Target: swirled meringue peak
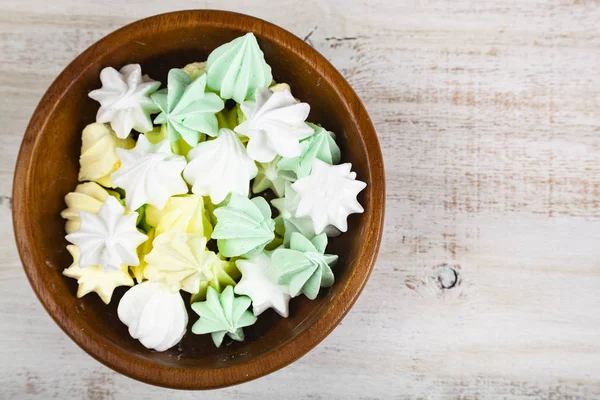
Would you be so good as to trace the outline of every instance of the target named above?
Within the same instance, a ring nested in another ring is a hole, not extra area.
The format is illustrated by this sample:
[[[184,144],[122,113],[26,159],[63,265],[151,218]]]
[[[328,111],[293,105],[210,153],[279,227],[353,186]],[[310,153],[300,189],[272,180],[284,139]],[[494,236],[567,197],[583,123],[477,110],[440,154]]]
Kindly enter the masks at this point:
[[[300,156],[302,151],[299,141],[313,134],[314,130],[305,121],[310,111],[310,106],[306,103],[300,103],[286,90],[275,92],[265,88],[256,90],[256,101],[247,101],[241,105],[241,110],[247,119],[235,128],[235,132],[249,138],[247,147],[249,156],[259,162],[270,162],[278,155],[289,158]]]
[[[258,170],[253,160],[249,157],[243,144],[234,132],[228,129],[220,129],[217,138],[200,143],[187,154],[189,162],[183,173],[184,178],[192,187],[192,192],[199,196],[210,196],[212,204],[219,204],[226,198],[229,193],[237,193],[248,197],[250,180],[257,175]]]
[[[261,252],[274,238],[274,222],[271,218],[271,210],[265,199],[261,197],[257,197],[250,199],[244,196],[233,193],[227,205],[218,208],[213,212],[218,220],[211,237],[216,239],[220,254],[226,257],[251,257]]]
[[[100,76],[102,87],[89,93],[89,97],[99,102],[100,106],[96,118],[97,123],[109,123],[119,138],[124,139],[129,135],[132,129],[143,133],[153,130],[153,125],[149,115],[160,111],[149,96],[159,88],[161,84],[151,79],[146,75],[142,76],[140,64],[130,64],[123,67],[118,71],[111,67],[106,67],[101,71]]]
[[[291,234],[290,249],[279,248],[274,251],[272,255],[272,264],[275,270],[277,277],[277,283],[281,284],[288,285],[290,296],[295,297],[301,293],[305,294],[307,298],[314,300],[317,296],[321,287],[325,288],[333,285],[335,279],[331,267],[339,260],[337,255],[324,254],[327,243],[327,238],[325,234],[321,234],[310,240],[307,239],[299,233]]]
[[[192,332],[196,334],[204,334],[211,333],[214,344],[219,348],[226,334],[235,341],[244,341],[244,336],[243,327],[249,326],[255,323],[257,319],[248,309],[251,303],[250,298],[245,296],[234,296],[233,287],[228,285],[223,292],[219,294],[216,290],[211,287],[208,288],[206,301],[193,303],[191,307],[200,317],[198,321],[192,326]]]
[[[145,258],[147,265],[144,271],[145,277],[151,281],[160,281],[174,288],[183,290],[193,294],[199,291],[201,281],[208,281],[213,278],[211,265],[220,261],[215,253],[206,249],[207,239],[200,235],[170,231],[157,236],[153,242],[153,249]]]
[[[324,129],[320,126],[308,123],[309,126],[314,129],[314,134],[301,142],[302,151],[300,156],[292,158],[282,158],[278,163],[278,168],[283,171],[290,171],[295,173],[298,179],[309,175],[312,169],[313,160],[318,159],[328,164],[335,164],[339,163],[341,156],[341,152],[335,141],[335,134]]]
[[[129,333],[134,339],[138,339],[146,348],[153,349],[157,351],[165,351],[177,344],[185,334],[188,321],[188,317],[185,305],[181,296],[178,291],[170,290],[167,286],[160,283],[146,281],[128,290],[120,300],[117,311],[119,319],[128,327]]]
[[[168,140],[164,140],[156,144],[152,144],[144,135],[140,135],[135,148],[131,150],[116,149],[122,164],[120,168],[112,174],[112,180],[115,185],[124,189],[126,193],[125,201],[129,210],[135,210],[145,204],[149,204],[159,209],[163,208],[171,196],[188,193],[188,188],[181,175],[186,165],[185,157],[173,154]]]
[[[161,112],[155,119],[154,123],[167,125],[169,140],[175,143],[180,137],[191,146],[195,146],[200,140],[203,133],[212,136],[216,136],[218,131],[218,124],[216,114],[224,108],[224,102],[217,94],[205,92],[206,82],[206,75],[202,75],[194,81],[183,71],[178,68],[169,70],[167,90],[163,89],[151,96]]]
[[[65,236],[67,240],[79,247],[81,254],[79,262],[79,267],[97,266],[107,271],[119,270],[122,264],[133,266],[140,265],[137,253],[137,247],[146,240],[147,236],[138,231],[136,225],[138,213],[134,212],[126,214],[124,208],[117,199],[108,195],[97,214],[79,211],[81,225],[78,230]]]
[[[348,228],[347,223],[347,217],[353,213],[361,213],[365,211],[356,198],[357,194],[366,187],[366,183],[356,180],[356,173],[351,172],[351,164],[330,165],[318,159],[314,159],[311,174],[298,180],[291,186],[298,194],[300,199],[297,206],[296,217],[311,217],[316,235],[322,233],[328,225],[332,225],[342,232],[346,232]]]
[[[207,62],[207,80],[209,89],[219,92],[222,99],[233,99],[240,104],[248,99],[253,99],[257,88],[269,87],[273,79],[271,68],[266,62],[263,54],[253,33],[247,34],[217,48],[209,56]]]
[[[276,230],[283,238],[283,244],[288,247],[292,233],[297,232],[301,234],[309,240],[313,239],[316,235],[313,220],[309,217],[296,217],[296,214],[300,200],[299,194],[292,188],[292,183],[286,182],[285,197],[271,200],[271,204],[279,211],[279,215],[275,218]],[[327,235],[331,237],[340,235],[340,231],[331,225],[327,225],[324,230]]]

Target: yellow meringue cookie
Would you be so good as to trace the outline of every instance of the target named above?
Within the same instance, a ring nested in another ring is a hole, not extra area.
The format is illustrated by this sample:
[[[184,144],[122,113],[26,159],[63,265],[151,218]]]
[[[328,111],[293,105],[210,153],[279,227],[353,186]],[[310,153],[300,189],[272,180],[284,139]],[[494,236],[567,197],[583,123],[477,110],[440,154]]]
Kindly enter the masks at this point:
[[[171,142],[171,149],[173,153],[184,156],[187,156],[188,152],[194,147],[191,146],[181,138],[180,137],[177,141],[173,142]],[[206,136],[205,134],[201,134],[198,142],[202,142],[206,140]]]
[[[79,211],[84,211],[92,213],[97,213],[108,195],[112,195],[118,199],[119,195],[112,191],[108,191],[101,186],[94,182],[87,182],[78,185],[73,192],[68,193],[65,197],[65,201],[67,208],[60,213],[61,217],[67,220],[65,228],[67,234],[74,232],[80,227]]]
[[[159,125],[161,126],[156,126],[150,131],[145,134],[144,134],[150,143],[155,144],[159,143],[165,139],[167,138],[167,133],[166,126],[164,125]]]
[[[166,123],[153,128],[153,130],[145,134],[144,135],[150,143],[155,144],[159,143],[168,137],[167,127]],[[182,139],[180,138],[176,141],[171,143],[171,150],[174,154],[186,156],[188,152],[193,148]],[[202,134],[199,141],[204,141],[206,135]]]
[[[195,62],[188,64],[181,69],[193,80],[197,79],[197,78],[206,73],[206,67],[207,63],[205,62]]]
[[[146,222],[151,226],[155,228],[157,236],[168,231],[174,231],[201,235],[209,239],[212,232],[212,226],[209,220],[203,197],[192,194],[175,196],[171,197],[163,209],[159,211],[155,206],[148,205],[146,209]]]
[[[201,235],[170,231],[156,236],[153,244],[153,249],[146,257],[147,266],[144,271],[144,277],[151,281],[164,283],[173,289],[180,289],[192,294],[198,293],[202,281],[212,281],[216,263],[220,265],[221,261],[215,253],[206,248],[207,239]]]
[[[138,246],[137,251],[140,262],[138,266],[130,266],[130,269],[137,283],[141,283],[144,279],[144,271],[147,265],[146,256],[152,251],[153,247],[153,241],[155,237],[155,229],[151,228],[147,233],[148,238],[142,245]]]
[[[227,286],[235,286],[237,281],[241,276],[241,274],[237,268],[234,260],[232,259],[228,261],[219,254],[217,254],[217,260],[210,265],[210,269],[212,273],[212,279],[206,281],[201,281],[199,291],[191,296],[191,303],[199,301],[205,301],[208,288],[209,286],[221,293]]]
[[[107,271],[103,270],[98,266],[93,266],[82,268],[79,267],[80,252],[78,247],[74,245],[68,245],[67,249],[73,258],[73,264],[62,272],[64,275],[71,278],[77,279],[78,285],[77,297],[80,298],[91,292],[97,293],[104,303],[109,304],[114,290],[117,286],[133,286],[134,282],[129,274],[127,265],[122,264],[120,270],[116,271]]]
[[[106,124],[94,123],[85,127],[82,133],[82,143],[80,161],[79,181],[94,181],[106,187],[114,187],[111,182],[110,174],[119,168],[120,161],[115,149],[120,148],[130,149],[134,147],[135,142],[132,138],[122,139],[117,138],[116,133]]]
[[[240,111],[238,112],[239,108],[237,104],[235,105],[237,106],[229,110],[229,109],[225,108],[216,114],[217,119],[219,128],[225,128],[233,130],[240,123],[239,118],[239,114],[244,114]]]
[[[284,91],[285,90],[290,92],[291,94],[291,89],[289,85],[286,83],[276,83],[269,87],[269,88],[271,91],[276,92]]]

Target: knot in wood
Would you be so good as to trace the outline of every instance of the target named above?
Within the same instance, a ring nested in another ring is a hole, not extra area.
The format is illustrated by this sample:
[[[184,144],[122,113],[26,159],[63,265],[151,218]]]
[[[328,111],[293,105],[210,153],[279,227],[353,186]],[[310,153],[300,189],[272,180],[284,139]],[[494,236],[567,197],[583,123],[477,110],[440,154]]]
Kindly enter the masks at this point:
[[[456,287],[459,281],[459,273],[454,266],[450,266],[446,264],[441,264],[443,265],[438,266],[436,273],[436,281],[439,289],[444,290],[448,290]]]

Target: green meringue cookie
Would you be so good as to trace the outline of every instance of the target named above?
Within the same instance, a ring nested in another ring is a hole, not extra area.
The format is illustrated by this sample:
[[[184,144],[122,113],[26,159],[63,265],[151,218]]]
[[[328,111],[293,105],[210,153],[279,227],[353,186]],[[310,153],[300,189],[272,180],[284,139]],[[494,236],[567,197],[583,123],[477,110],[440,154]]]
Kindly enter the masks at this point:
[[[226,257],[251,257],[264,249],[274,238],[274,222],[271,216],[271,210],[266,200],[260,196],[250,199],[242,195],[233,193],[227,205],[217,208],[214,212],[217,222],[212,234],[212,239],[217,239],[217,244],[220,254]]]
[[[309,175],[312,169],[312,164],[315,159],[319,159],[324,162],[333,165],[339,163],[341,156],[341,152],[335,141],[335,135],[320,126],[314,124],[308,123],[309,126],[314,129],[315,133],[300,143],[302,147],[302,152],[299,157],[289,158],[282,158],[278,164],[278,168],[284,171],[292,171],[296,174],[298,179]]]
[[[163,89],[153,94],[151,98],[162,111],[155,119],[154,124],[166,124],[170,142],[176,142],[181,138],[193,148],[200,140],[202,133],[212,136],[218,135],[218,122],[215,114],[224,109],[224,102],[214,93],[205,92],[206,82],[206,75],[202,75],[194,81],[183,71],[179,69],[171,69],[169,72],[167,89]]]
[[[247,34],[217,48],[209,56],[207,62],[207,81],[209,89],[218,92],[223,99],[233,99],[240,104],[249,99],[254,99],[255,89],[269,87],[273,79],[271,68],[266,62],[263,54],[253,33]]]
[[[279,248],[274,251],[271,259],[277,278],[277,283],[289,286],[290,296],[295,297],[302,293],[309,299],[314,300],[317,296],[321,287],[331,287],[335,280],[334,275],[330,267],[336,263],[338,259],[337,255],[324,254],[327,243],[327,237],[324,232],[310,240],[306,239],[302,234],[295,232],[291,234],[290,249]]]
[[[221,294],[211,287],[208,288],[206,301],[193,303],[190,307],[201,317],[192,327],[193,334],[204,334],[211,333],[214,344],[218,347],[222,344],[225,334],[235,341],[244,341],[244,333],[242,328],[249,326],[255,323],[257,319],[248,309],[251,304],[251,299],[246,296],[234,296],[233,287],[228,285]]]

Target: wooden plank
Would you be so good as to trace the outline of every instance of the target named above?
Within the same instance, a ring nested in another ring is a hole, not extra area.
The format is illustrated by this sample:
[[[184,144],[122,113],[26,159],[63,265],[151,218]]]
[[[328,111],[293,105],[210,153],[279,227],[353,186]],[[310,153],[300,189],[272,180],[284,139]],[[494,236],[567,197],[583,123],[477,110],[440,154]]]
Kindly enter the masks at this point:
[[[600,58],[600,9],[598,1],[383,1],[281,1],[276,7],[266,2],[221,0],[200,2],[192,6],[237,10],[275,22],[310,42],[339,68],[363,99],[378,131],[386,164],[388,199],[385,236],[378,263],[366,290],[341,326],[311,353],[289,367],[254,382],[209,394],[212,398],[311,398],[315,399],[440,398],[473,399],[518,398],[575,399],[600,397],[599,317],[594,312],[600,302]],[[10,213],[11,178],[22,133],[34,108],[49,83],[72,58],[105,34],[134,19],[191,5],[188,1],[107,3],[88,1],[4,0],[0,7],[0,125],[0,295],[0,398],[39,398],[140,399],[165,397],[196,398],[199,394],[150,387],[113,373],[86,355],[61,333],[37,302],[21,270],[13,240]]]

